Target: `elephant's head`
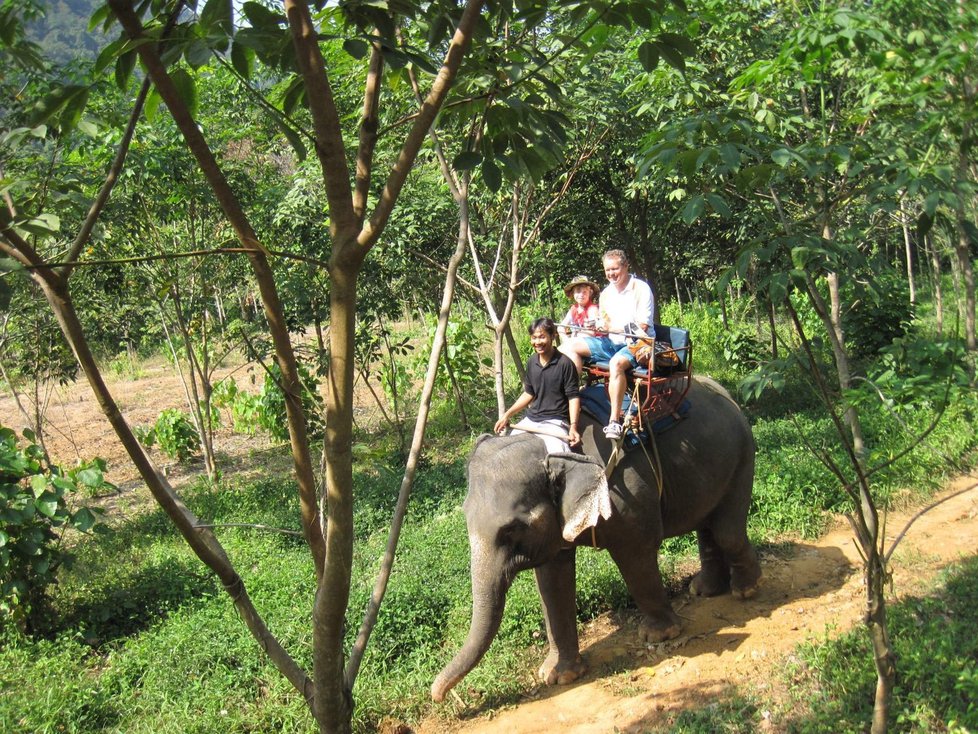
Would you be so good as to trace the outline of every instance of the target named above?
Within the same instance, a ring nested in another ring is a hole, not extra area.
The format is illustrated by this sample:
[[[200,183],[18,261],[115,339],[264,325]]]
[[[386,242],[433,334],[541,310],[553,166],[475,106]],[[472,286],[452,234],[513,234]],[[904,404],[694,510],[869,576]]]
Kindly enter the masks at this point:
[[[560,550],[597,521],[599,515],[607,518],[611,512],[603,466],[588,457],[571,454],[546,454],[543,442],[533,435],[522,434],[510,437],[483,436],[478,441],[468,463],[468,493],[463,506],[470,541],[473,608],[469,633],[462,648],[438,676],[432,686],[432,699],[438,701],[479,663],[500,627],[507,592],[516,574],[520,571],[540,566],[554,558]]]

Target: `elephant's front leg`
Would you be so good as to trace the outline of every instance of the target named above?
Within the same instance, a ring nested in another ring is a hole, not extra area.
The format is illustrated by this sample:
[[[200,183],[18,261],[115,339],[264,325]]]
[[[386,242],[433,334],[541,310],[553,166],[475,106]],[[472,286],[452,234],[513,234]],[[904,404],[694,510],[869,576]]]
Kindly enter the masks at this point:
[[[587,672],[587,667],[580,654],[576,618],[576,585],[575,552],[573,548],[560,551],[554,559],[535,570],[536,581],[542,604],[550,651],[539,670],[540,679],[549,685],[571,683]]]
[[[631,545],[627,548],[609,547],[609,551],[618,567],[634,600],[639,608],[645,615],[640,628],[640,635],[644,641],[653,643],[675,638],[681,633],[681,620],[673,611],[663,584],[658,564],[658,544],[644,542],[638,546]]]

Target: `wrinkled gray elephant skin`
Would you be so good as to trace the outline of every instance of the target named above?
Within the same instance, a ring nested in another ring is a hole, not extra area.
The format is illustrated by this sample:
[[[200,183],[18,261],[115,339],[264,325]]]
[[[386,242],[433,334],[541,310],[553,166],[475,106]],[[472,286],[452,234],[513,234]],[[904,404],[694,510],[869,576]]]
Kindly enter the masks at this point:
[[[610,552],[643,616],[640,635],[648,643],[678,637],[681,626],[663,586],[656,555],[664,538],[697,531],[701,568],[690,587],[694,594],[714,595],[730,591],[743,599],[755,595],[761,575],[756,553],[748,540],[746,528],[753,483],[755,446],[749,423],[724,389],[710,379],[695,379],[689,395],[693,407],[685,420],[655,438],[662,464],[662,494],[646,454],[639,449],[625,456],[605,484],[603,465],[613,449],[596,422],[582,415],[584,455],[563,454],[546,455],[542,440],[529,434],[506,437],[481,436],[468,463],[468,493],[463,505],[470,542],[473,607],[470,631],[460,651],[435,679],[430,694],[438,702],[479,662],[499,629],[507,591],[519,570],[535,569],[550,650],[538,674],[545,683],[569,684],[587,671],[579,650],[576,618],[575,547],[593,545]]]

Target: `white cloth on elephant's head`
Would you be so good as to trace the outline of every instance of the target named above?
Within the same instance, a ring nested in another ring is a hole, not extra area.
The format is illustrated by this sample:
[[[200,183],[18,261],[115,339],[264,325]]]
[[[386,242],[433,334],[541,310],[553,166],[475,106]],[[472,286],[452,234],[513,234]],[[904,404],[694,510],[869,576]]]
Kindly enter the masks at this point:
[[[509,435],[527,432],[543,440],[548,454],[571,451],[567,438],[569,427],[568,423],[556,418],[543,421],[535,421],[525,417],[511,427]],[[534,430],[520,430],[525,428]]]
[[[599,518],[609,519],[611,515],[610,493],[607,480],[603,473],[596,473],[597,483],[593,490],[581,495],[570,517],[565,517],[562,534],[565,541],[571,542],[580,535],[583,531],[596,525]]]

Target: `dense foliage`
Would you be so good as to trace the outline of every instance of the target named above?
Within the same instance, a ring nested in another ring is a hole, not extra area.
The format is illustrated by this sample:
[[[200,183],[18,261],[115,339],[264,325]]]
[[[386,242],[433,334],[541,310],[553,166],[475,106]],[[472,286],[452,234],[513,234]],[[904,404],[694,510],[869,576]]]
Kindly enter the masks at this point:
[[[68,470],[50,464],[42,448],[33,441],[33,432],[25,431],[26,445],[19,445],[16,433],[4,426],[0,426],[0,630],[15,625],[36,630],[44,623],[49,587],[58,579],[58,570],[71,559],[64,541],[64,533],[69,529],[87,532],[96,526],[100,510],[78,505],[78,496],[84,488],[91,496],[109,487],[104,478],[105,463],[100,460],[85,462]]]

